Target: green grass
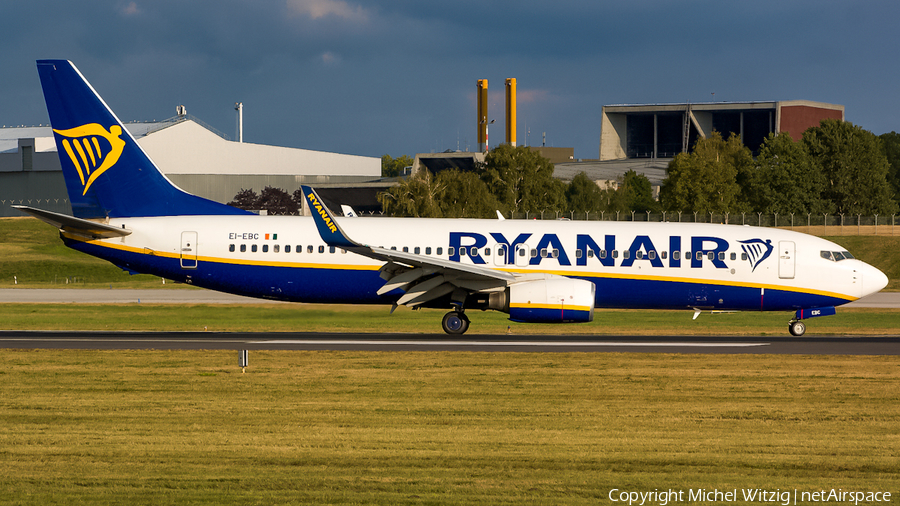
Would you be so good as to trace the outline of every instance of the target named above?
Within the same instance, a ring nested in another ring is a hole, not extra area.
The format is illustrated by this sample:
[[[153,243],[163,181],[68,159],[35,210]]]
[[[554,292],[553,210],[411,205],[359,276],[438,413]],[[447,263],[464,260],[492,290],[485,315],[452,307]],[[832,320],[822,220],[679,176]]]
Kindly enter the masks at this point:
[[[7,288],[17,287],[42,288],[92,288],[112,286],[118,288],[184,288],[184,285],[169,283],[163,285],[160,278],[148,275],[130,275],[108,262],[65,247],[57,229],[31,217],[0,219],[0,287]]]
[[[174,304],[0,304],[0,330],[70,330],[77,321],[77,328],[83,330],[165,331],[268,332],[380,332],[422,334],[442,334],[440,322],[445,310],[425,309],[417,311],[400,308],[390,315],[388,306],[354,306],[291,304],[178,305]],[[506,334],[508,329],[514,334],[592,335],[759,335],[787,336],[787,324],[793,313],[753,313],[702,314],[692,321],[693,312],[684,311],[596,310],[593,323],[559,325],[511,323],[505,314],[494,312],[469,312],[471,334]],[[812,319],[807,322],[807,335],[900,335],[900,309],[859,309],[840,309],[836,316]]]
[[[247,374],[241,374],[234,351],[6,351],[0,381],[0,486],[5,504],[523,504],[607,504],[610,488],[634,491],[753,488],[792,490],[898,490],[897,456],[900,420],[900,361],[895,357],[843,357],[632,354],[564,354],[444,352],[299,352],[251,351]]]

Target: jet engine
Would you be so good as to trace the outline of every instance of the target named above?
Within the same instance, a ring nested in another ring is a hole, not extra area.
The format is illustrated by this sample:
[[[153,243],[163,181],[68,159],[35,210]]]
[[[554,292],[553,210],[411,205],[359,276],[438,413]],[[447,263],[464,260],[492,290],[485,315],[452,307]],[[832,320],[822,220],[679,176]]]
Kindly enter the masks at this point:
[[[508,287],[508,309],[510,320],[518,322],[541,323],[592,322],[595,297],[595,286],[592,282],[560,276],[554,276],[549,278],[513,284]]]

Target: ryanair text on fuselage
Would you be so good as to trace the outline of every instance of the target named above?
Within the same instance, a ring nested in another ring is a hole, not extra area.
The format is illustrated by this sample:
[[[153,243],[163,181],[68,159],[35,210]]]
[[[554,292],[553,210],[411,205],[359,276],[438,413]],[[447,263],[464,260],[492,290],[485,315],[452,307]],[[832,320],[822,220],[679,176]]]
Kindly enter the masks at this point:
[[[683,261],[692,268],[702,268],[705,260],[720,269],[728,269],[725,253],[729,250],[728,240],[712,236],[694,236],[687,238],[675,235],[669,236],[667,245],[670,255],[661,254],[648,235],[636,235],[628,248],[621,251],[621,260],[617,248],[615,235],[603,235],[602,247],[597,239],[587,234],[577,234],[576,239],[575,266],[588,266],[588,258],[595,258],[604,266],[632,267],[636,261],[648,262],[650,266],[658,268],[669,267],[682,267]],[[483,234],[471,232],[449,232],[450,261],[460,261],[462,256],[469,256],[473,264],[487,264],[486,260],[477,252],[488,245],[489,239]],[[549,233],[542,235],[534,247],[535,255],[528,252],[518,254],[529,256],[528,265],[539,265],[546,260],[556,261],[561,266],[572,266],[572,259],[557,234]],[[742,260],[748,261],[753,269],[771,255],[773,248],[771,240],[752,239],[742,242]],[[532,233],[521,233],[512,241],[499,232],[488,234],[496,243],[504,246],[498,253],[505,256],[504,264],[511,265],[516,263],[517,246],[523,245],[532,237]],[[689,255],[681,256],[682,245],[690,244]]]

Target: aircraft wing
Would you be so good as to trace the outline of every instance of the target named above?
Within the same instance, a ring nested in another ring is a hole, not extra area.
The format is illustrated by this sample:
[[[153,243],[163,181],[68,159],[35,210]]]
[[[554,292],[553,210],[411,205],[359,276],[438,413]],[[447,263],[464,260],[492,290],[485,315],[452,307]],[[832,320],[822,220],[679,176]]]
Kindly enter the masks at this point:
[[[67,215],[25,206],[20,206],[14,205],[12,207],[31,215],[49,224],[58,228],[62,231],[84,236],[90,238],[109,238],[126,236],[132,234],[131,230],[123,228],[118,228],[108,225]]]
[[[387,282],[378,292],[380,296],[396,289],[407,292],[397,301],[397,305],[417,306],[451,293],[451,300],[462,302],[468,293],[477,292],[488,292],[501,290],[518,280],[516,275],[475,265],[463,264],[429,256],[414,254],[357,243],[348,237],[334,220],[333,216],[312,188],[302,185],[302,190],[311,211],[321,237],[328,245],[338,247],[366,257],[385,262],[380,274]]]

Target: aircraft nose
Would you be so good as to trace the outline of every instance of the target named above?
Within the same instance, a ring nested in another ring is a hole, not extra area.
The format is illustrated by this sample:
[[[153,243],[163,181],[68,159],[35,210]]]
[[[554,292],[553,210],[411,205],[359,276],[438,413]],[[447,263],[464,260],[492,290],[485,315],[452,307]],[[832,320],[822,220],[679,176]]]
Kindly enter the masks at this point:
[[[862,273],[863,287],[863,296],[869,295],[877,292],[886,287],[889,281],[887,276],[883,272],[871,265],[863,263]]]

